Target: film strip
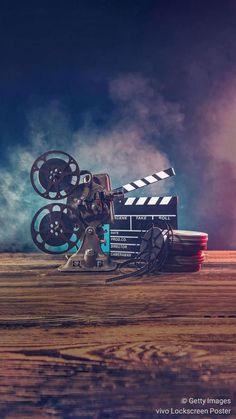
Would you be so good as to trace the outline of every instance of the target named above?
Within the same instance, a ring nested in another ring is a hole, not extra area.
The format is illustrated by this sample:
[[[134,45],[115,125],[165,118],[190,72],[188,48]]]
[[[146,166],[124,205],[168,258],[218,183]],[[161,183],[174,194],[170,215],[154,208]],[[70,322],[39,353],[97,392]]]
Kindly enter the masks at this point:
[[[177,196],[171,196],[157,197],[131,197],[115,201],[115,222],[110,227],[110,251],[111,257],[122,258],[130,258],[135,256],[139,252],[142,235],[153,225],[156,226],[165,227],[167,221],[173,229],[177,229]]]

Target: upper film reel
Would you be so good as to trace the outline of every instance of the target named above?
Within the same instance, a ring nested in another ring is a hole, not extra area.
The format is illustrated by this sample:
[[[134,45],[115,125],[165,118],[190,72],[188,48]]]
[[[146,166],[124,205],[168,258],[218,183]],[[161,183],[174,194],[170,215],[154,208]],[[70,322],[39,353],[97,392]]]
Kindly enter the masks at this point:
[[[67,153],[57,150],[53,150],[45,153],[38,157],[32,166],[30,176],[32,185],[37,193],[44,198],[54,200],[67,198],[79,184],[80,180],[80,170],[76,161]]]

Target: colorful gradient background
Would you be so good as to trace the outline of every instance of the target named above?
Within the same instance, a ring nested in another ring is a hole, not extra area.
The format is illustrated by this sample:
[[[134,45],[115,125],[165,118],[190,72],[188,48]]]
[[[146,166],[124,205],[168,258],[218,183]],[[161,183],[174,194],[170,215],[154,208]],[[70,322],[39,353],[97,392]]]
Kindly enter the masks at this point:
[[[113,187],[174,165],[177,174],[176,178],[142,190],[142,195],[179,194],[179,223],[181,228],[205,231],[209,233],[209,248],[236,249],[236,243],[236,54],[236,2],[232,0],[148,0],[105,1],[54,0],[37,2],[23,1],[1,1],[0,10],[0,138],[1,142],[0,167],[0,251],[20,251],[35,250],[30,235],[30,224],[33,213],[47,202],[35,194],[29,180],[29,171],[34,160],[39,154],[52,148],[59,148],[72,154],[83,168],[110,173]]]

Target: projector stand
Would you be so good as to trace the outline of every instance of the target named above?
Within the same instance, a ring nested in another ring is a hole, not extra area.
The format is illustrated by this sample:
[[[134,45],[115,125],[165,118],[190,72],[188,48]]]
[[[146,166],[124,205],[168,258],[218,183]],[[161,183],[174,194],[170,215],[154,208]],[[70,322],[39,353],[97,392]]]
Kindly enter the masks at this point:
[[[59,271],[66,272],[101,272],[112,271],[117,268],[117,264],[109,259],[109,255],[106,255],[102,250],[100,245],[100,241],[97,235],[95,230],[93,226],[88,226],[85,231],[84,237],[83,237],[81,245],[77,252],[71,256],[65,264],[59,267]]]

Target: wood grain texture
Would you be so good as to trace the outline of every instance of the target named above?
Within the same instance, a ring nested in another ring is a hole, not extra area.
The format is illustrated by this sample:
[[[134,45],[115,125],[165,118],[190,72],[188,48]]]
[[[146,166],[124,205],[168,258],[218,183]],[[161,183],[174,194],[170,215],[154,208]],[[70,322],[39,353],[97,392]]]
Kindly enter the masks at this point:
[[[204,268],[199,273],[187,274],[165,274],[121,281],[106,286],[104,282],[105,276],[91,275],[62,274],[55,269],[63,259],[39,254],[0,254],[0,419],[26,418],[43,419],[60,418],[64,419],[79,418],[148,418],[169,417],[156,414],[156,408],[181,407],[182,397],[219,397],[235,399],[236,379],[236,252],[208,252]],[[187,419],[189,415],[173,416]],[[235,413],[222,417],[236,417]],[[199,419],[199,414],[190,417]]]

